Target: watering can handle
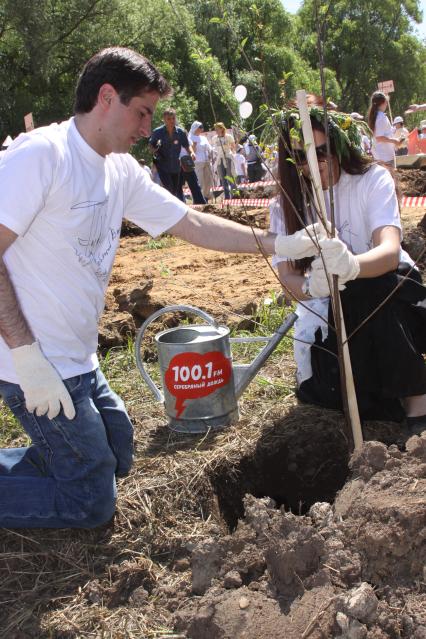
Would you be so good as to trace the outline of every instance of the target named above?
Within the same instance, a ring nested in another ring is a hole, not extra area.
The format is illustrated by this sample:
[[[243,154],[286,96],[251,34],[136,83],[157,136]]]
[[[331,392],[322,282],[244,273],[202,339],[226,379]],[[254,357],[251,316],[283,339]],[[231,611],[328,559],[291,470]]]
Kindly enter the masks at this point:
[[[141,357],[140,349],[143,337],[148,326],[159,317],[164,314],[174,312],[188,312],[199,316],[206,320],[209,324],[217,328],[219,327],[218,323],[210,315],[198,308],[188,305],[169,305],[155,312],[149,317],[144,322],[139,329],[135,342],[135,354],[136,362],[142,377],[158,401],[162,403],[164,402],[164,395],[156,385],[146,370]]]

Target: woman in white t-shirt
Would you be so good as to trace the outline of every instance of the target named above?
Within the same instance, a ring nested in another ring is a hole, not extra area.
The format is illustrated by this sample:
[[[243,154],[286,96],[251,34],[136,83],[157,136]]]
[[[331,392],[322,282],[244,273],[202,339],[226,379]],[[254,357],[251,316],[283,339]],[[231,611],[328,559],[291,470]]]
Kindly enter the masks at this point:
[[[217,122],[214,126],[216,134],[213,138],[212,143],[215,153],[215,167],[218,173],[221,184],[224,190],[224,195],[225,199],[230,199],[232,196],[232,183],[228,181],[227,176],[233,176],[233,155],[235,154],[236,148],[235,141],[232,135],[226,132],[226,128],[223,122]]]
[[[213,184],[213,171],[212,164],[213,150],[207,138],[203,133],[203,124],[198,121],[193,121],[188,137],[193,147],[195,155],[195,171],[204,197],[207,201],[211,196],[211,191]]]
[[[298,253],[300,258],[292,261],[284,257],[273,257],[288,298],[302,300],[297,309],[298,319],[295,325],[295,357],[297,365],[298,397],[303,401],[331,408],[342,408],[334,323],[325,268],[338,276],[347,333],[350,337],[349,344],[361,418],[403,420],[405,411],[408,434],[426,430],[426,368],[422,355],[426,350],[426,288],[422,286],[420,274],[414,269],[412,260],[401,248],[401,226],[394,182],[389,171],[361,153],[361,139],[354,122],[337,113],[329,114],[329,122],[335,220],[339,239],[321,239],[322,257],[318,257],[318,247],[310,241],[307,251]],[[271,208],[271,231],[283,234],[294,234],[306,224],[314,223],[317,218],[310,205],[308,193],[312,190],[303,142],[291,141],[290,132],[295,127],[294,108],[282,118],[283,126],[279,142],[279,181],[286,194],[279,196]],[[318,110],[311,117],[322,185],[328,210],[329,163],[322,120],[323,114]],[[364,325],[358,327],[398,285],[398,289]]]
[[[372,154],[375,160],[381,161],[388,166],[395,167],[395,147],[399,147],[401,142],[395,135],[395,131],[385,113],[388,105],[388,100],[385,94],[379,91],[372,93],[370,107],[368,113],[368,123],[373,135]]]

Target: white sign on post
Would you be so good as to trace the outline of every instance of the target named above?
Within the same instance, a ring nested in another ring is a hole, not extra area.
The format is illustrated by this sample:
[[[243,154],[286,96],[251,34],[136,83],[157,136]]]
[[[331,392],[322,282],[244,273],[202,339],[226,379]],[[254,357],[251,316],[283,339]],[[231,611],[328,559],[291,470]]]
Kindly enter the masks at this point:
[[[388,94],[394,92],[394,85],[393,80],[388,80],[390,81],[386,81],[380,82],[378,84],[378,89],[386,95],[390,95]]]
[[[31,131],[35,128],[34,125],[33,116],[32,112],[29,113],[24,116],[24,118],[25,128],[26,132]]]

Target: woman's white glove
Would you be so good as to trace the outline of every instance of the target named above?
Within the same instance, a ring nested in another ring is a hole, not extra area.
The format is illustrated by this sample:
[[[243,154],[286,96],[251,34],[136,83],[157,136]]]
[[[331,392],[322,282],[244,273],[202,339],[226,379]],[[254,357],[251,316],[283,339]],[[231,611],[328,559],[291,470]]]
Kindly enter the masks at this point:
[[[345,282],[356,279],[360,271],[360,266],[357,257],[351,253],[345,244],[338,238],[329,238],[320,240],[322,255],[316,258],[311,265],[311,273],[309,279],[309,294],[313,297],[324,297],[330,295],[330,283],[332,287],[332,274],[338,275],[338,286],[339,290],[345,290]]]
[[[344,284],[348,281],[356,279],[360,271],[360,265],[357,257],[351,253],[344,242],[337,238],[326,238],[319,241],[322,252],[322,258],[326,269],[328,273],[338,275],[340,282]]]
[[[319,254],[318,243],[321,240],[325,240],[327,236],[323,224],[317,223],[310,225],[305,228],[298,231],[291,235],[277,235],[275,242],[275,254],[279,257],[286,257],[292,259],[300,259],[314,256]]]
[[[311,263],[311,272],[308,278],[309,282],[308,287],[308,295],[314,298],[330,296],[330,284],[332,289],[333,284],[332,282],[332,274],[327,275],[325,271],[323,262],[320,256]],[[345,287],[338,277],[338,286],[339,290],[344,290]]]
[[[70,420],[74,418],[76,413],[71,396],[57,372],[43,354],[38,343],[34,343],[11,349],[11,353],[20,385],[24,394],[27,410],[31,412],[35,411],[38,417],[47,413],[48,418],[52,419],[58,415],[62,405],[65,416]]]

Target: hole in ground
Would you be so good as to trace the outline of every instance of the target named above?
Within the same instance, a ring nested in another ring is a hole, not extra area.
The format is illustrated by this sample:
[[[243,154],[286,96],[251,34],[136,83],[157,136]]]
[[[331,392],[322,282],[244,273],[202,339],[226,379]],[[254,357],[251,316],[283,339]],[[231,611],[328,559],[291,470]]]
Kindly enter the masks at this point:
[[[313,503],[320,501],[333,502],[336,494],[343,486],[348,475],[348,452],[346,439],[334,418],[329,424],[325,419],[318,423],[301,422],[288,426],[286,418],[275,423],[273,429],[263,435],[259,440],[253,454],[242,457],[237,465],[227,466],[224,462],[211,479],[213,487],[218,499],[219,508],[222,516],[231,531],[235,529],[239,519],[244,516],[243,497],[248,493],[258,497],[272,497],[278,505],[295,514],[305,514]]]

